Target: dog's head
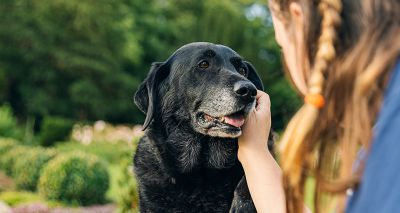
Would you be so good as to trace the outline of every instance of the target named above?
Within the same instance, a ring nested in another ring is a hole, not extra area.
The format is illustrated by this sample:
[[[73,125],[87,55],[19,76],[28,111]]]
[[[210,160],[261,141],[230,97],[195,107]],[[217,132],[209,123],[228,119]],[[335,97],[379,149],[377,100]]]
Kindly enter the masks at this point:
[[[233,50],[225,46],[202,42],[198,42],[185,45],[179,49],[168,59],[164,62],[153,63],[147,77],[140,86],[134,97],[135,103],[146,115],[144,128],[147,128],[157,113],[168,114],[180,123],[185,122],[197,132],[214,137],[233,138],[241,136],[241,128],[247,115],[255,105],[255,98],[258,90],[263,90],[263,85],[253,66]]]

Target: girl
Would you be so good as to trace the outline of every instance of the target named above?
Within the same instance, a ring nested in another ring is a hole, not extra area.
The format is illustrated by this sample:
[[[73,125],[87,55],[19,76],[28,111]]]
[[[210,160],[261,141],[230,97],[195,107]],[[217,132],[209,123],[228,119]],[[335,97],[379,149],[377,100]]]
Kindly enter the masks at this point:
[[[243,134],[239,139],[238,157],[244,168],[249,188],[258,212],[302,212],[304,208],[304,187],[308,176],[313,176],[315,180],[315,212],[326,212],[326,208],[332,209],[329,201],[334,201],[335,211],[358,212],[400,212],[400,118],[400,0],[270,0],[269,5],[273,19],[276,40],[281,47],[290,78],[295,87],[304,98],[304,105],[291,120],[279,143],[280,149],[281,169],[265,148],[270,126],[269,96],[259,90],[257,97],[258,107],[250,114],[243,129]]]

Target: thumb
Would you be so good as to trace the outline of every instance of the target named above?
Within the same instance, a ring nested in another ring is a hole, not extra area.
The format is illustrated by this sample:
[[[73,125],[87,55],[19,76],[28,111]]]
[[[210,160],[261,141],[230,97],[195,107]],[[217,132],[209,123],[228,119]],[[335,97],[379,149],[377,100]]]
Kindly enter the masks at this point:
[[[260,90],[257,91],[256,100],[256,106],[255,111],[258,112],[269,112],[270,110],[270,99],[268,94]]]

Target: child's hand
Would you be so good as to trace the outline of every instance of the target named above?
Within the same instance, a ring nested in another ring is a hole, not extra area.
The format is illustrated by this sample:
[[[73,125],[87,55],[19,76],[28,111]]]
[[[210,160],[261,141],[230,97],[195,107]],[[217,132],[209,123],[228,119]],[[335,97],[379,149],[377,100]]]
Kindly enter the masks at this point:
[[[262,91],[258,90],[256,98],[256,106],[254,110],[250,112],[246,119],[246,121],[242,128],[242,134],[239,138],[239,147],[238,156],[240,161],[245,159],[256,153],[263,152],[265,153],[268,152],[267,146],[269,133],[270,133],[271,124],[270,101],[268,94]]]

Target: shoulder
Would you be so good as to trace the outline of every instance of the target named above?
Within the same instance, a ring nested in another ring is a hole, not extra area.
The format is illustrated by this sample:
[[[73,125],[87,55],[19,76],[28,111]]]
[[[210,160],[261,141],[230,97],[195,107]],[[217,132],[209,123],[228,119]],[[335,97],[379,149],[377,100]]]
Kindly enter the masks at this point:
[[[374,131],[375,132],[374,143],[379,145],[379,141],[380,141],[389,137],[393,137],[393,135],[398,135],[397,139],[400,140],[400,131],[396,131],[400,126],[400,60],[398,60],[391,74],[391,77],[387,88],[385,94],[383,102],[378,118]]]
[[[365,163],[365,168],[361,182],[359,187],[351,198],[348,204],[347,212],[400,212],[400,182],[400,93],[400,59],[391,73],[391,78],[385,93],[383,105],[382,105],[374,131],[374,136],[372,144]]]
[[[383,107],[387,106],[391,101],[392,103],[392,99],[397,100],[400,98],[400,59],[398,59],[391,74],[391,78],[389,82],[389,84],[387,90],[385,94],[385,98]]]

